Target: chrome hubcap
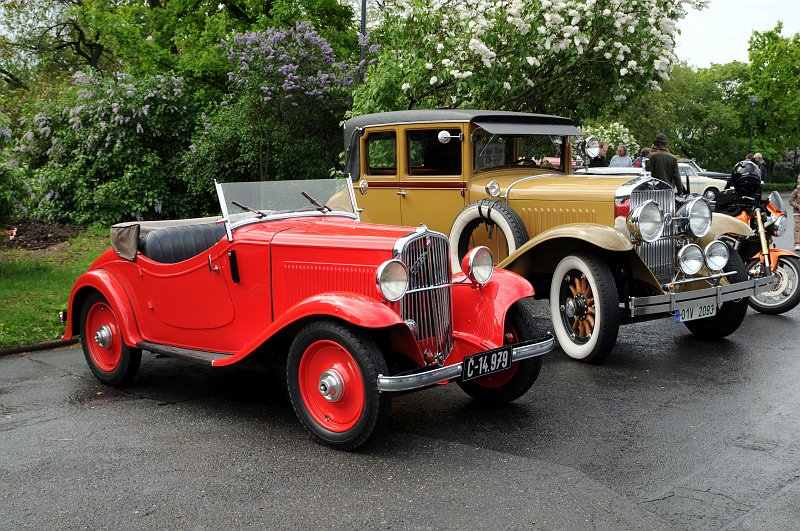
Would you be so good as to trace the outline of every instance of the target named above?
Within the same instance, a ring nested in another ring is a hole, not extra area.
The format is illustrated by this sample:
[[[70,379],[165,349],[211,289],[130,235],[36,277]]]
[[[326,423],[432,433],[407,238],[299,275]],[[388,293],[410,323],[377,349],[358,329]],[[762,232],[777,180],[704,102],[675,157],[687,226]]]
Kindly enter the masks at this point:
[[[337,402],[342,398],[344,391],[344,383],[342,377],[339,372],[334,369],[329,369],[320,375],[319,386],[319,391],[325,399],[331,402]]]
[[[108,325],[101,325],[97,330],[94,335],[94,341],[102,348],[107,349],[111,346],[112,342],[112,331]]]

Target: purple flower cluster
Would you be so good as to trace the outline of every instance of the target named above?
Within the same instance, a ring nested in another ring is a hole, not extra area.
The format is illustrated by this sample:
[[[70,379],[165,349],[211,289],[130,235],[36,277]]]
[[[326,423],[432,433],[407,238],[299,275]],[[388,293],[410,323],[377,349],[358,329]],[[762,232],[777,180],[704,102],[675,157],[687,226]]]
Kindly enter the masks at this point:
[[[264,32],[248,32],[235,35],[228,48],[228,59],[237,69],[228,73],[228,79],[245,91],[253,90],[249,87],[257,87],[265,101],[269,102],[278,98],[291,100],[294,95],[303,95],[321,101],[329,92],[351,87],[360,76],[361,65],[353,65],[343,62],[337,62],[332,48],[313,28],[308,22],[300,22],[293,28],[286,29],[272,28]]]

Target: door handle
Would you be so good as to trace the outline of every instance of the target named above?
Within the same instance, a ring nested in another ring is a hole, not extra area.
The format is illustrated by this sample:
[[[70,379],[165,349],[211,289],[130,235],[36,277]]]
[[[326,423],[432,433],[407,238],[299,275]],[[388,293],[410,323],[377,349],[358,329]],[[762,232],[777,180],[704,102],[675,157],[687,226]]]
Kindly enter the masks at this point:
[[[212,258],[211,254],[208,254],[207,259],[208,257],[208,263],[209,271],[213,273],[217,273],[220,271],[219,270],[218,266],[212,264]]]
[[[397,192],[397,195],[404,197],[406,196],[406,191],[402,190]]]

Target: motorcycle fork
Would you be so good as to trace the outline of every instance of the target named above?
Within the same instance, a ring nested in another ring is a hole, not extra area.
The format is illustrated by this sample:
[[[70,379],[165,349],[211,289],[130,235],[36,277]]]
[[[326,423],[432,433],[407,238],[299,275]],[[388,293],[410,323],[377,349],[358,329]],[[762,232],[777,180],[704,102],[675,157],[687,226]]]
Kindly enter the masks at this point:
[[[756,220],[761,248],[762,259],[766,267],[767,271],[771,270],[769,248],[766,239],[766,232],[762,220],[760,208],[755,208],[754,213]]]

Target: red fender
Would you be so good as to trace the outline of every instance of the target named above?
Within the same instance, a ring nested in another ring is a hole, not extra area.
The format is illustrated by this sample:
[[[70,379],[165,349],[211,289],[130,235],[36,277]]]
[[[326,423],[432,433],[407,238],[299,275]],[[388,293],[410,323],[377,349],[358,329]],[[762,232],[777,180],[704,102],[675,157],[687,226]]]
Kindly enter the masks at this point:
[[[101,293],[110,304],[121,324],[124,341],[127,345],[135,345],[142,340],[135,318],[132,306],[122,285],[114,275],[105,269],[95,269],[81,275],[71,290],[67,315],[66,329],[62,339],[67,340],[82,333],[79,329],[80,314],[82,303],[90,291],[94,290]]]
[[[506,314],[509,308],[520,299],[534,295],[534,289],[526,279],[510,271],[496,268],[490,281],[482,287],[476,287],[461,273],[455,275],[453,280],[456,284],[453,288],[453,312],[454,332],[466,340],[470,337],[474,338],[471,342],[486,349],[504,345],[504,323]],[[491,342],[491,346],[487,346],[487,341]]]
[[[328,316],[345,321],[362,328],[385,328],[396,325],[403,325],[399,330],[405,329],[407,334],[407,341],[402,342],[413,346],[417,351],[414,357],[423,358],[414,345],[416,344],[407,326],[397,313],[388,306],[371,297],[349,292],[331,292],[310,297],[300,302],[290,309],[284,312],[261,333],[245,345],[243,349],[227,359],[213,361],[213,366],[221,366],[233,364],[245,357],[256,348],[289,325],[310,316]]]

